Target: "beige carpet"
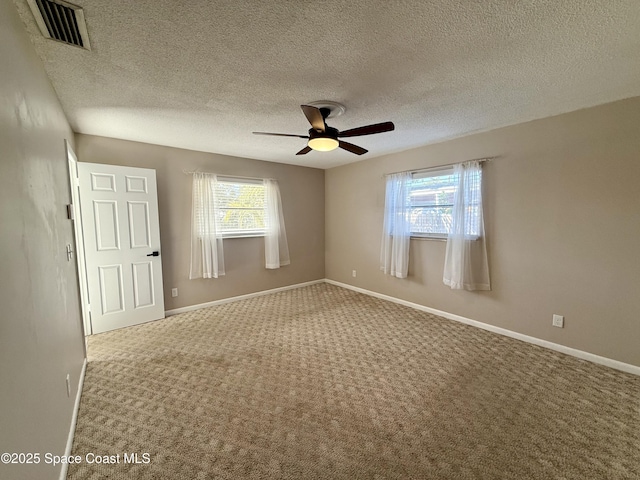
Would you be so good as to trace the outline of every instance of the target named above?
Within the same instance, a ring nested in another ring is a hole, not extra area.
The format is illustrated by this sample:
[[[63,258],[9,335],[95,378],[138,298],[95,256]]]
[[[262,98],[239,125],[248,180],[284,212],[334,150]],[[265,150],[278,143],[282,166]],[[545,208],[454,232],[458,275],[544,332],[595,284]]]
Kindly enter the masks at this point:
[[[331,285],[316,285],[182,314],[161,321],[90,337],[89,359],[73,449],[74,454],[120,455],[119,464],[70,465],[68,479],[619,479],[640,478],[640,378]],[[140,463],[148,452],[149,464],[124,463],[123,454],[137,453]]]

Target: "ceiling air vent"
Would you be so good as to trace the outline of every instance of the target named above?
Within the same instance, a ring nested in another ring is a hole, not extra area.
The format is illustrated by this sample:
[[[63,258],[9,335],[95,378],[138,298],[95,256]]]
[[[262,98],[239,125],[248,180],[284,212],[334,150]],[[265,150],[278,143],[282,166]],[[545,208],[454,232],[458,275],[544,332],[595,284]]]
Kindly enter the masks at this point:
[[[43,35],[48,38],[79,47],[90,50],[90,45],[82,8],[60,0],[27,0],[37,23]]]

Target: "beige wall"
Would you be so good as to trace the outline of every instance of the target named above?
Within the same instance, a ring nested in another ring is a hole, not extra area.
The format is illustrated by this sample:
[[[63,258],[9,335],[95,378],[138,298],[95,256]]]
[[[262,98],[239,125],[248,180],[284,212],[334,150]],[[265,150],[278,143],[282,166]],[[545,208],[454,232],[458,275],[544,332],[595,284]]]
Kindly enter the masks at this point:
[[[0,272],[0,452],[50,452],[61,456],[65,451],[84,354],[75,264],[66,260],[66,244],[73,244],[72,222],[66,218],[66,204],[70,202],[67,165],[64,140],[73,141],[73,135],[40,61],[33,48],[12,2],[2,1],[0,5],[0,177]],[[49,466],[42,461],[39,465],[0,465],[0,479],[57,479],[61,468]],[[71,379],[71,396],[67,397],[66,374]]]
[[[324,278],[324,170],[185,150],[108,138],[78,134],[76,138],[78,160],[86,162],[132,166],[155,169],[157,174],[165,301],[165,308],[169,310],[235,296]],[[280,186],[291,260],[291,264],[276,270],[265,270],[263,237],[251,238],[225,239],[224,246],[226,275],[217,279],[189,280],[191,193],[191,176],[183,174],[184,170],[210,172],[228,175],[276,178]],[[176,298],[170,297],[171,289],[177,287],[180,295]]]
[[[488,132],[328,170],[326,174],[326,278],[339,281],[634,365],[640,365],[640,97]],[[500,157],[485,167],[485,211],[493,291],[485,292],[452,291],[442,283],[445,243],[431,240],[411,240],[409,279],[401,280],[384,275],[378,270],[385,187],[382,174],[492,156]],[[566,316],[564,330],[550,326],[553,313]],[[357,278],[350,276],[353,269],[357,269]]]

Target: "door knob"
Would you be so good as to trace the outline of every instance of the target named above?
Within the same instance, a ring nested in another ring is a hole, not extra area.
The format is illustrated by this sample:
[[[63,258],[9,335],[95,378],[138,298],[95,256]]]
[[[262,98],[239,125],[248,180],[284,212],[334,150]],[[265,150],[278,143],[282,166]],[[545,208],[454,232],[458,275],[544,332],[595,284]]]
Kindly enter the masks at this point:
[[[153,256],[155,257],[159,256],[159,251],[155,251],[149,254],[146,255],[148,256]]]

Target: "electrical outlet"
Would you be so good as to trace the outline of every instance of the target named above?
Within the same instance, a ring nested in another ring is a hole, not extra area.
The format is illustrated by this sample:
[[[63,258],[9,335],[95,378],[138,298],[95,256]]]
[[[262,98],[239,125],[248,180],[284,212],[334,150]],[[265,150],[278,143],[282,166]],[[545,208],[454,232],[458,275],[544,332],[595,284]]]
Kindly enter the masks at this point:
[[[354,277],[354,279],[357,275],[357,274],[356,270],[352,270],[352,277]]]
[[[177,297],[178,295],[178,289],[176,288],[172,288],[171,292],[171,296],[173,297]]]
[[[553,317],[552,321],[552,325],[555,327],[562,328],[564,327],[564,318],[563,316],[554,314]]]
[[[67,373],[66,378],[67,396],[70,397],[71,395],[70,377],[69,373],[68,375]]]

